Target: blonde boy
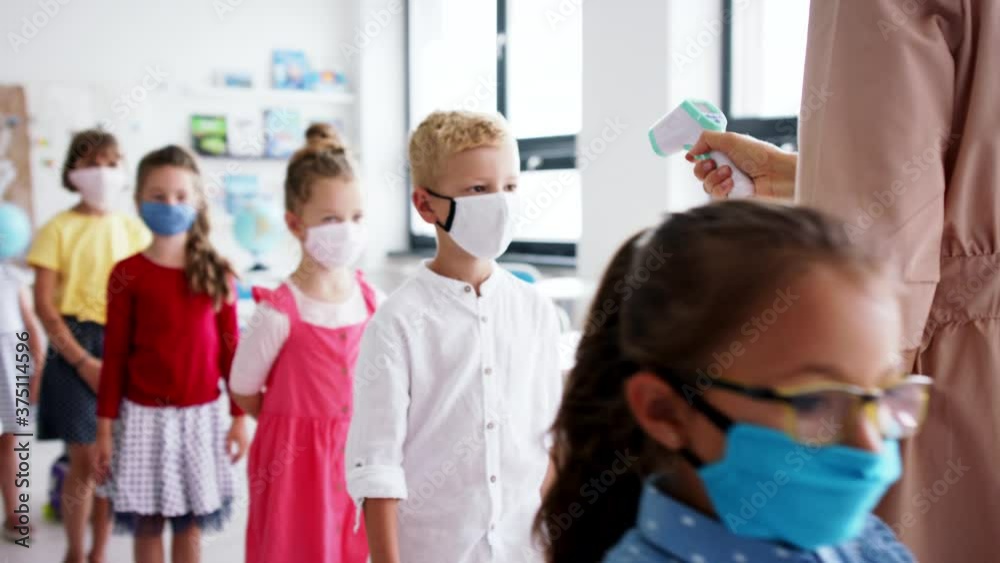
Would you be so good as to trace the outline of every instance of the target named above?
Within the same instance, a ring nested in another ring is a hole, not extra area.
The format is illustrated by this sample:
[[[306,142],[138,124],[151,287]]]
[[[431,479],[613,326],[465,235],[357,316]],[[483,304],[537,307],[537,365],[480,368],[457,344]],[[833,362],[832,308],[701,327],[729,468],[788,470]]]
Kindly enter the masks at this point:
[[[354,396],[355,412],[348,439],[346,455],[348,490],[364,514],[373,563],[529,563],[542,560],[529,535],[548,461],[545,436],[562,394],[558,362],[558,323],[552,302],[496,264],[495,259],[508,248],[517,216],[519,160],[516,142],[501,116],[459,111],[431,113],[412,135],[409,148],[413,182],[412,204],[423,221],[436,225],[437,254],[381,306],[363,337]]]

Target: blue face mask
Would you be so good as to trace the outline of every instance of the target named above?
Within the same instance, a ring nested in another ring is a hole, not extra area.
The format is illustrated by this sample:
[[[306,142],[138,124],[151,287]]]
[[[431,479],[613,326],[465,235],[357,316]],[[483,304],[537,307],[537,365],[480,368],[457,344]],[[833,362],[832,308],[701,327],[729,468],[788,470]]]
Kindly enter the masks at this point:
[[[680,451],[684,458],[696,468],[720,521],[734,534],[761,539],[780,541],[808,550],[840,544],[855,538],[862,532],[867,517],[888,488],[901,476],[901,462],[897,440],[886,440],[878,453],[838,445],[814,446],[798,442],[778,429],[735,422],[699,396],[692,396],[692,404],[727,436],[727,442],[723,458],[707,465],[689,450]],[[674,377],[667,378],[676,388],[681,389]]]
[[[719,518],[734,534],[768,540],[780,540],[807,550],[829,545],[836,545],[855,538],[861,533],[868,515],[886,491],[901,475],[901,466],[898,443],[888,439],[878,453],[838,445],[814,446],[798,443],[782,431],[755,425],[736,423],[728,430],[726,450],[722,458],[716,462],[702,466],[698,471]]]
[[[140,204],[140,216],[153,233],[164,236],[175,235],[189,230],[196,219],[197,211],[194,207],[186,203],[170,204],[149,201],[145,201]]]

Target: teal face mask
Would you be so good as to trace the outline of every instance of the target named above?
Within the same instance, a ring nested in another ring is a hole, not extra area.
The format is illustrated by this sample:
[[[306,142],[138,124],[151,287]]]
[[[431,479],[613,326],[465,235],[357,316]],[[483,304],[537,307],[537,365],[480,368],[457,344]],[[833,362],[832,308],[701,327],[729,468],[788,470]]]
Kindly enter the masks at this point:
[[[728,430],[726,450],[721,460],[700,467],[698,471],[719,518],[734,534],[762,539],[783,541],[806,550],[843,543],[856,537],[861,533],[868,515],[888,488],[899,478],[902,469],[897,441],[887,439],[878,453],[838,445],[812,446],[798,443],[781,431],[754,425],[736,423]]]
[[[684,458],[696,468],[720,521],[734,534],[766,540],[781,541],[806,550],[841,544],[857,537],[861,532],[868,516],[888,488],[901,476],[901,462],[897,440],[886,440],[878,453],[839,445],[808,445],[796,441],[781,430],[751,424],[737,423],[698,396],[694,396],[691,403],[727,436],[726,448],[722,459],[707,465],[688,449],[680,451]],[[682,387],[675,378],[667,376],[668,381],[678,389]]]

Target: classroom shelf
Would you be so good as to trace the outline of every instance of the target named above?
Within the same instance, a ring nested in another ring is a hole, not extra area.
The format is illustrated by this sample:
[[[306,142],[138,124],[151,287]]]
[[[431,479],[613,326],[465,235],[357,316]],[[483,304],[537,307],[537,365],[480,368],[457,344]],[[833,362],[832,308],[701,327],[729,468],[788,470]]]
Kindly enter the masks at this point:
[[[287,162],[290,157],[249,156],[221,155],[212,155],[198,154],[197,156],[202,159],[216,161],[249,161],[272,162]]]
[[[288,90],[264,88],[206,87],[185,86],[181,88],[181,93],[186,97],[212,99],[225,99],[257,102],[263,105],[278,105],[282,104],[295,105],[307,104],[316,105],[352,105],[355,101],[355,94],[348,92],[332,92],[297,90]]]

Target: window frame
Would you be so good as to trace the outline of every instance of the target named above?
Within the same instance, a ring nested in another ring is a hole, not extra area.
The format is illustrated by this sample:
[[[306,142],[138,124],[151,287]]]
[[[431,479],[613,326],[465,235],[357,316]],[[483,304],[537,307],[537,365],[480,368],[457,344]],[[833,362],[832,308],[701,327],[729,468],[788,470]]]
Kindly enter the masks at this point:
[[[797,148],[798,116],[773,117],[767,118],[735,116],[731,114],[733,91],[733,75],[732,71],[733,59],[732,51],[733,43],[733,20],[735,15],[733,0],[721,0],[722,17],[721,48],[721,110],[727,118],[727,130],[748,135],[781,146],[786,144]]]
[[[576,143],[578,135],[560,135],[546,137],[518,138],[517,142],[520,155],[520,171],[569,170],[577,169]],[[567,242],[513,241],[502,259],[506,261],[517,261],[546,266],[576,267],[577,242]],[[507,26],[508,0],[497,0],[497,111],[503,115],[507,116]],[[432,252],[436,247],[435,237],[413,233],[412,216],[414,211],[409,197],[407,197],[407,229],[411,252],[422,254]],[[407,5],[404,38],[406,55],[405,66],[406,123],[408,129],[411,120],[410,97],[411,60],[410,45],[410,11],[414,0],[408,0]],[[407,183],[409,186],[409,172],[407,168]]]

